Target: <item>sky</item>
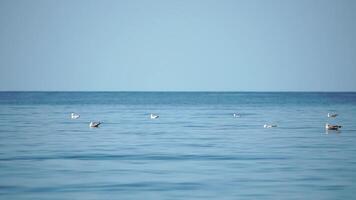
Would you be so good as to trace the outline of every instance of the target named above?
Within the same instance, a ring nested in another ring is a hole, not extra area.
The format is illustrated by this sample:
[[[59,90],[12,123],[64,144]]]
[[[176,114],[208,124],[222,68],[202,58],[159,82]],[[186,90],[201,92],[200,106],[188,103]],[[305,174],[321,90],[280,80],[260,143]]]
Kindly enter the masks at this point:
[[[101,0],[0,0],[0,91],[7,91],[356,91],[356,1],[350,0],[162,0]]]

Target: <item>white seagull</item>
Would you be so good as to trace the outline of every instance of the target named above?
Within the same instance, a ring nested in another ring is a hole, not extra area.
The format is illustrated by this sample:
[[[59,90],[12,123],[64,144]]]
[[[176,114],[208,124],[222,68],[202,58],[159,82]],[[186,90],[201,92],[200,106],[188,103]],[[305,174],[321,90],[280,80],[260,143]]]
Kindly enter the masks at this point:
[[[94,128],[98,128],[101,123],[102,122],[90,122],[89,127]]]
[[[326,124],[325,127],[326,130],[337,130],[343,126],[335,125]]]
[[[157,115],[155,115],[151,113],[150,116],[151,119],[156,119],[160,117]]]
[[[240,117],[240,114],[239,113],[235,113],[234,112],[233,117],[238,118]]]
[[[273,128],[278,126],[274,124],[273,124],[266,124],[262,127],[267,128]]]
[[[329,113],[326,115],[330,118],[334,118],[338,116],[338,114],[334,113]]]
[[[79,114],[75,113],[71,113],[71,119],[77,119],[81,116]]]

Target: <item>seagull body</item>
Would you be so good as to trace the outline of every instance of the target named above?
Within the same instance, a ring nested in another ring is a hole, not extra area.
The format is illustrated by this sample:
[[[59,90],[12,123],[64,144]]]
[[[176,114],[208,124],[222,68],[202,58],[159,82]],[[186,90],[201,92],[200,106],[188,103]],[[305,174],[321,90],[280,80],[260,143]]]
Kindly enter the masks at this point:
[[[90,122],[89,127],[94,128],[98,128],[101,123],[102,122]]]
[[[239,113],[235,113],[234,112],[233,117],[238,118],[240,117],[240,114]]]
[[[325,127],[326,130],[337,130],[343,126],[335,125],[326,124]]]
[[[71,119],[77,119],[81,116],[79,114],[75,113],[71,113]]]
[[[151,119],[156,119],[160,117],[157,115],[155,115],[151,113],[150,116]]]
[[[266,124],[265,123],[264,128],[272,128],[277,127],[277,125],[271,124]]]
[[[328,113],[327,117],[328,116],[330,118],[334,118],[338,116],[338,114],[334,113]]]

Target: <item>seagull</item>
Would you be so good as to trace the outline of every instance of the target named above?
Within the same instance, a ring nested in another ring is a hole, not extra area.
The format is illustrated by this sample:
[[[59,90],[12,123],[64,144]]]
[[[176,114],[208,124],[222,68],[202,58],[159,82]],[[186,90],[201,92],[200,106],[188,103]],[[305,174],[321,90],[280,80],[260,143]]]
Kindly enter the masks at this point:
[[[330,118],[334,118],[338,116],[338,114],[334,113],[329,113],[326,115]]]
[[[156,119],[160,117],[157,115],[155,115],[151,113],[150,116],[151,119]]]
[[[102,122],[90,122],[89,127],[94,128],[98,128],[101,123]]]
[[[337,130],[343,126],[335,125],[326,124],[325,127],[326,130]]]
[[[75,113],[71,113],[71,119],[77,119],[81,116],[79,114]]]
[[[273,128],[278,126],[274,124],[273,124],[266,124],[265,123],[264,128]]]
[[[238,118],[240,117],[240,114],[239,113],[235,113],[234,112],[233,117]]]

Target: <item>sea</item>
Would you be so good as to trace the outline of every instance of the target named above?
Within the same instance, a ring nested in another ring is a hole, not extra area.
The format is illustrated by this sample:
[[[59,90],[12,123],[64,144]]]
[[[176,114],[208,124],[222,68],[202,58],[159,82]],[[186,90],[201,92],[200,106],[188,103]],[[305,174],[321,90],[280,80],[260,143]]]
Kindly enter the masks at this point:
[[[356,199],[356,93],[338,92],[331,93],[323,92],[0,92],[0,200],[34,199],[68,200],[77,199],[93,200],[120,199],[149,200],[170,199],[246,199],[250,200],[261,199],[265,200],[286,199]],[[343,126],[337,131],[328,131],[324,128],[326,123]],[[98,128],[89,128],[90,121],[99,121],[103,123]],[[81,114],[79,119],[70,119],[71,112]],[[338,113],[337,118],[328,118],[327,113]],[[160,116],[156,119],[150,119],[150,113]],[[265,124],[278,125],[272,128],[264,128]],[[234,112],[240,117],[233,117]]]

